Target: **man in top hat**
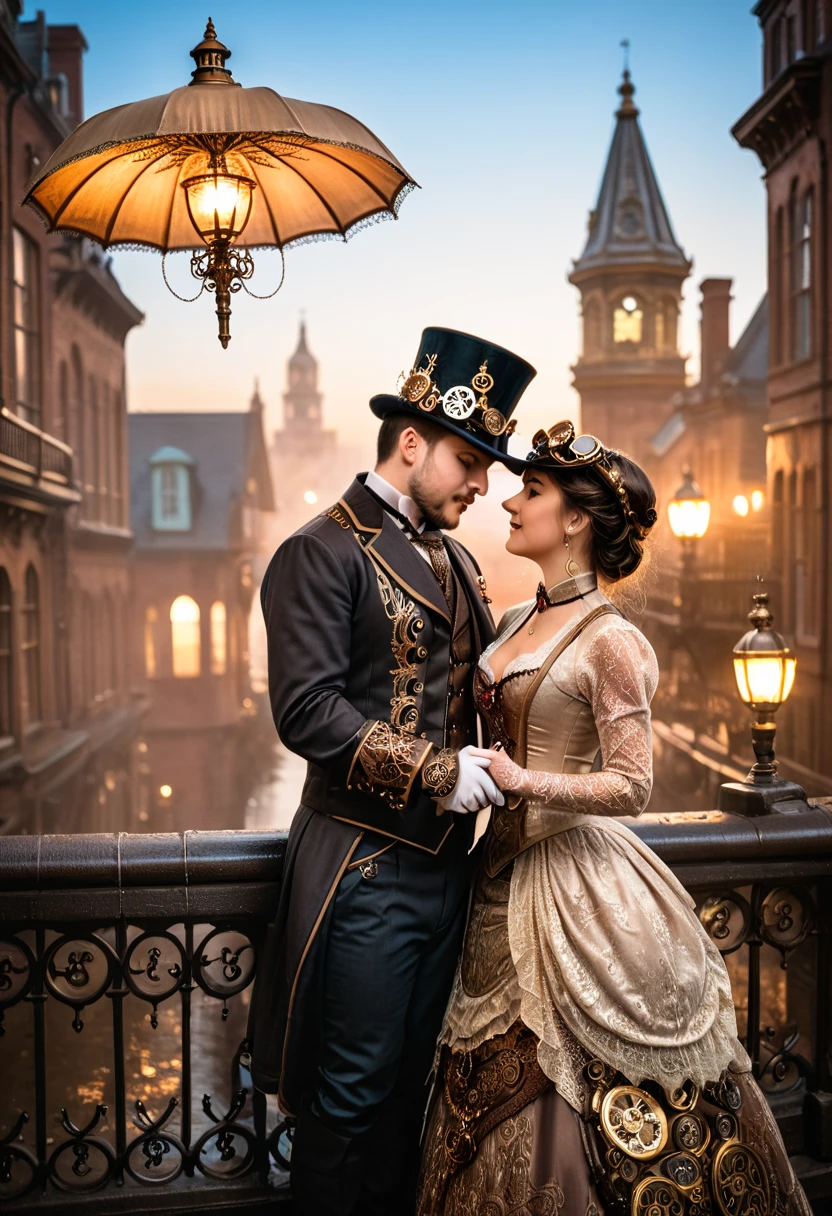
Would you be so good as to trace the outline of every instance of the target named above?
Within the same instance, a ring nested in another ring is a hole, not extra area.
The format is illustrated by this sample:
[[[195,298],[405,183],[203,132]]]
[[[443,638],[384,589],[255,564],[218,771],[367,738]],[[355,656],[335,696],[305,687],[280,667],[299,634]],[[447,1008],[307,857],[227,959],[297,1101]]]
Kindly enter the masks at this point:
[[[339,501],[282,543],[266,571],[261,593],[268,638],[270,696],[277,732],[285,745],[308,760],[308,776],[289,836],[279,911],[262,951],[251,1022],[253,1080],[260,1089],[278,1093],[281,1110],[296,1118],[291,1165],[294,1216],[412,1213],[426,1082],[457,962],[467,914],[475,811],[503,799],[478,752],[472,675],[480,653],[495,635],[483,579],[471,554],[448,536],[477,495],[486,493],[488,466],[506,456],[513,410],[536,370],[501,347],[455,330],[426,328],[416,361],[397,394],[376,396],[369,405],[381,422],[375,471],[358,476]]]

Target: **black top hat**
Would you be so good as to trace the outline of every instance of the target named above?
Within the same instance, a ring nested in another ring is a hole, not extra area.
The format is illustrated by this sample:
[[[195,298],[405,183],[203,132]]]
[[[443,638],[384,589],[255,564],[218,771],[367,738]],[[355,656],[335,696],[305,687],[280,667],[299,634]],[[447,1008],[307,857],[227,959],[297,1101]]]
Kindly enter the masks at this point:
[[[414,366],[399,388],[398,395],[386,394],[374,396],[370,402],[371,410],[381,419],[392,413],[411,414],[442,426],[462,436],[474,446],[499,460],[506,458],[508,439],[517,424],[510,416],[537,371],[522,358],[497,345],[463,332],[439,327],[424,329]]]

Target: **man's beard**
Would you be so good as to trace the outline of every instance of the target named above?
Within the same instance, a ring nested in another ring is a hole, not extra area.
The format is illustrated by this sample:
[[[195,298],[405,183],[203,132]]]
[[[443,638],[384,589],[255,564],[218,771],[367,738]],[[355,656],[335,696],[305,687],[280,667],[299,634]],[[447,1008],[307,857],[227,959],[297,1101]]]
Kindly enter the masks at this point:
[[[421,513],[428,529],[433,530],[453,530],[459,525],[459,517],[449,518],[446,513],[447,499],[431,492],[430,483],[430,470],[433,462],[428,460],[422,470],[412,473],[409,485],[409,494]]]

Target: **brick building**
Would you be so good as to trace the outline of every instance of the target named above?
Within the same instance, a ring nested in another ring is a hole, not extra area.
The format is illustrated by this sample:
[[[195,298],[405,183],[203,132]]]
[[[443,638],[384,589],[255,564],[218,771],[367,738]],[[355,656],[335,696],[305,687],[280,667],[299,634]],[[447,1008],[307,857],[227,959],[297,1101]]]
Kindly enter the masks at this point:
[[[263,429],[262,404],[256,392],[246,413],[139,413],[129,416],[132,510],[135,543],[132,568],[133,680],[152,696],[152,707],[144,724],[153,801],[144,810],[151,828],[170,830],[241,827],[250,773],[247,769],[246,727],[254,722],[255,706],[249,679],[248,624],[255,591],[254,563],[264,546],[264,514],[273,511],[273,496]],[[266,737],[273,748],[273,728],[268,720]]]
[[[829,360],[832,319],[830,306],[832,205],[829,188],[829,150],[832,143],[832,3],[827,0],[762,0],[753,8],[763,31],[763,93],[732,129],[738,143],[757,152],[764,169],[768,204],[768,273],[771,325],[766,431],[768,438],[768,492],[771,503],[771,557],[783,588],[775,607],[777,625],[791,637],[798,659],[798,675],[789,704],[778,725],[778,750],[794,762],[793,775],[815,788],[815,773],[832,779],[832,756],[828,744],[832,705],[832,655],[830,631],[832,584],[832,376]]]
[[[30,177],[82,118],[84,37],[77,25],[48,26],[42,12],[31,22],[20,22],[20,2],[0,0],[0,167],[6,204],[0,210],[0,350],[2,409],[0,416],[0,828],[29,832],[131,828],[139,775],[138,733],[144,704],[130,694],[126,661],[129,527],[126,473],[125,337],[142,316],[121,290],[105,257],[87,242],[47,235],[33,211],[16,206]]]

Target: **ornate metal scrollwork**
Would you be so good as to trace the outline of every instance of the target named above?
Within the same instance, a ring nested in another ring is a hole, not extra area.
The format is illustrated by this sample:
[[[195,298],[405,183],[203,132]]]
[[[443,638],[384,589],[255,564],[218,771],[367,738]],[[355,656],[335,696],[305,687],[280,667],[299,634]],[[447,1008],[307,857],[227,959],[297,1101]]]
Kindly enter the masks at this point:
[[[200,987],[207,993],[223,1002],[222,1018],[227,1019],[227,1000],[245,989],[253,980],[256,964],[256,951],[250,940],[240,930],[217,927],[206,936],[194,954],[193,975]]]
[[[79,1033],[84,1024],[80,1016],[83,1009],[98,1000],[109,988],[118,967],[118,961],[108,943],[92,933],[89,937],[62,935],[49,946],[44,957],[44,982],[49,992],[58,1000],[76,1010],[71,1027]]]
[[[27,1111],[22,1111],[13,1125],[7,1133],[0,1141],[0,1200],[7,1202],[22,1197],[31,1189],[37,1178],[38,1163],[36,1158],[27,1148],[15,1143],[29,1119]],[[14,1175],[18,1166],[22,1166],[26,1173],[16,1181]]]
[[[708,935],[723,955],[729,954],[738,949],[747,941],[752,929],[752,918],[751,909],[747,901],[736,890],[708,895],[698,907],[698,916]]]
[[[136,1101],[136,1114],[133,1121],[142,1133],[128,1144],[124,1156],[124,1167],[135,1180],[148,1185],[162,1185],[170,1183],[182,1172],[187,1156],[187,1150],[178,1135],[162,1130],[178,1105],[178,1098],[172,1097],[161,1115],[154,1119],[150,1116],[141,1100]],[[139,1168],[133,1162],[140,1152],[143,1159]]]
[[[5,1010],[16,1004],[27,995],[31,988],[35,971],[34,957],[25,942],[16,938],[0,939],[0,1037],[4,1032],[3,1025]]]
[[[158,1025],[157,1009],[159,1004],[180,990],[188,980],[189,968],[185,952],[179,940],[171,932],[156,930],[142,933],[131,942],[125,954],[123,969],[125,983],[134,994],[152,1005],[151,1026],[155,1029]]]
[[[781,953],[781,968],[786,969],[788,955],[807,938],[814,928],[816,917],[814,903],[807,890],[798,887],[788,888],[777,888],[768,892],[760,906],[757,922],[757,932],[764,942],[776,948]]]
[[[70,1137],[55,1148],[47,1164],[47,1172],[52,1181],[60,1190],[88,1193],[104,1187],[113,1175],[117,1158],[107,1139],[92,1134],[107,1111],[107,1106],[98,1104],[92,1117],[84,1127],[77,1127],[69,1116],[66,1108],[61,1109],[62,1126]]]
[[[221,1119],[213,1113],[210,1095],[204,1094],[202,1104],[203,1111],[215,1125],[204,1133],[194,1145],[191,1154],[194,1165],[206,1176],[217,1179],[226,1179],[238,1177],[247,1172],[253,1166],[256,1143],[255,1137],[249,1129],[235,1121],[245,1105],[248,1090],[242,1087],[233,1095],[231,1103],[225,1115]],[[208,1148],[213,1142],[219,1157],[220,1165],[208,1159]],[[244,1146],[243,1154],[239,1155],[235,1143],[238,1138]]]

